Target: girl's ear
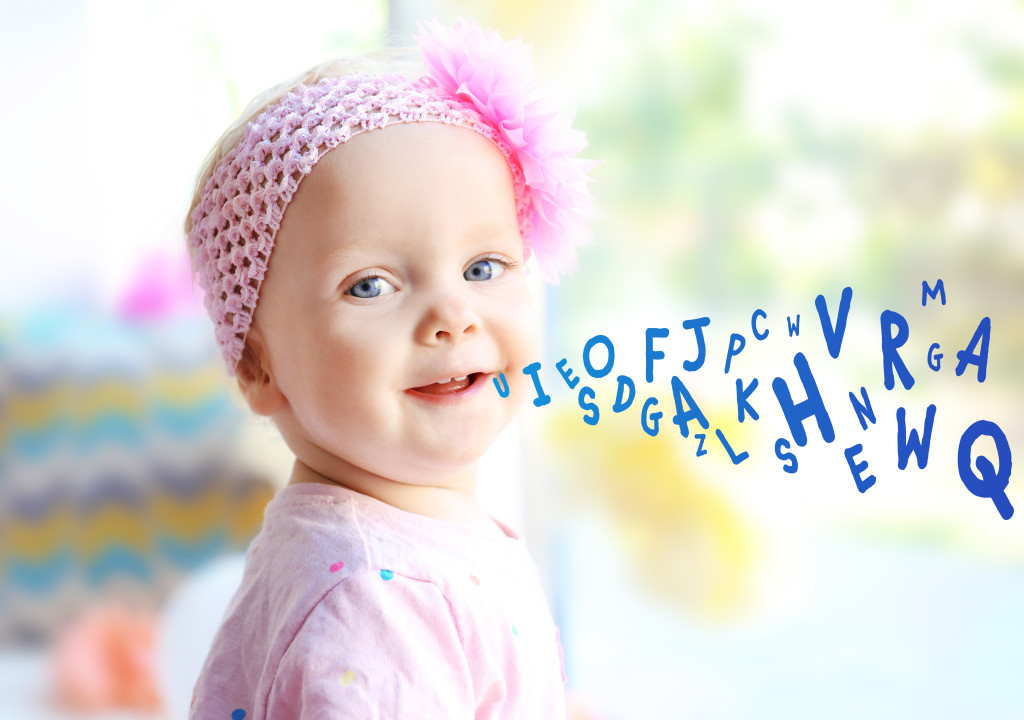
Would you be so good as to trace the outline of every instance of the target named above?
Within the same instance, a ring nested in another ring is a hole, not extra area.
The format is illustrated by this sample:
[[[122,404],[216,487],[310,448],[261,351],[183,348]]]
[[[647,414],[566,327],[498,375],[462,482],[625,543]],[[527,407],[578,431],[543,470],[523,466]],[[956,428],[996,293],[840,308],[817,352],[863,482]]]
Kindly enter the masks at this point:
[[[265,342],[258,328],[253,325],[247,335],[244,350],[236,368],[236,378],[241,392],[251,410],[259,415],[271,416],[277,413],[285,403],[286,399],[277,384],[269,362],[269,356]]]

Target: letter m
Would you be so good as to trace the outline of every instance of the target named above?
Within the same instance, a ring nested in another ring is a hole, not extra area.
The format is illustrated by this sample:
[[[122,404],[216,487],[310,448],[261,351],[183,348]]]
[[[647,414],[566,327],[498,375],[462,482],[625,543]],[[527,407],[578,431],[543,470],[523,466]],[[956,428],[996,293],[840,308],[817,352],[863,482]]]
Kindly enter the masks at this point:
[[[944,289],[944,285],[942,279],[937,279],[934,289],[930,288],[927,281],[922,281],[922,306],[926,306],[927,300],[929,297],[933,300],[940,296],[943,307],[946,303],[946,297]]]

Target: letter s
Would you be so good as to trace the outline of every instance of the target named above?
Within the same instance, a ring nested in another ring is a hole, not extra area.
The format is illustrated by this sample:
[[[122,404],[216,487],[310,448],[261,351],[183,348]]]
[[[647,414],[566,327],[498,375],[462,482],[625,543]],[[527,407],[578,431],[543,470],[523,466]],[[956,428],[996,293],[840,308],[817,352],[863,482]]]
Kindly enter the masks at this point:
[[[583,417],[584,422],[592,426],[596,425],[599,420],[599,410],[596,404],[586,401],[588,397],[592,401],[596,396],[594,390],[588,386],[582,386],[578,395],[578,403],[581,409],[592,411]]]
[[[798,469],[798,462],[795,455],[789,452],[783,452],[783,449],[788,449],[791,447],[789,442],[783,438],[779,438],[775,444],[775,453],[779,460],[789,462],[783,466],[783,470],[787,473],[792,474],[796,473]]]

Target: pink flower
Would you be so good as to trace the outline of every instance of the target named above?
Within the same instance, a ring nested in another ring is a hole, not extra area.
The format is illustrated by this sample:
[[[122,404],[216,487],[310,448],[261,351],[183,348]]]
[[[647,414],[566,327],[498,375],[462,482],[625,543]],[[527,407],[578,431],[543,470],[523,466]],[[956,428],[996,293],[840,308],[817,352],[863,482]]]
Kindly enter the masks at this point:
[[[571,119],[558,112],[550,99],[533,83],[531,50],[518,38],[506,44],[496,30],[483,31],[474,23],[460,19],[453,28],[445,28],[437,19],[421,26],[417,40],[430,77],[442,88],[472,105],[496,129],[522,171],[523,180],[515,187],[527,254],[536,254],[543,278],[556,283],[560,272],[575,270],[577,263],[575,247],[588,237],[588,219],[593,213],[593,199],[586,185],[591,179],[585,174],[598,163],[575,157],[587,145],[584,133],[571,127]]]

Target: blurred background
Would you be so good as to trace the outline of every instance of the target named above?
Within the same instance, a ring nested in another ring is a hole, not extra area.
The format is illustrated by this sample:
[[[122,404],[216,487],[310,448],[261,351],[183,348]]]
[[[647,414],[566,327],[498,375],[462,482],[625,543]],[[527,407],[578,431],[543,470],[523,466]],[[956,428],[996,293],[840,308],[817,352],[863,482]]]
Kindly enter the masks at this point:
[[[263,506],[287,478],[290,459],[269,425],[248,417],[221,368],[206,317],[189,280],[182,228],[196,172],[212,143],[255,93],[327,57],[361,53],[406,39],[420,19],[465,17],[533,42],[537,75],[559,90],[589,138],[599,217],[576,274],[545,290],[542,380],[554,402],[540,409],[529,404],[483,464],[482,497],[489,510],[523,532],[539,562],[561,634],[575,717],[617,719],[792,717],[1024,717],[1024,510],[1003,521],[991,500],[972,496],[959,477],[955,456],[962,433],[977,419],[997,422],[1015,453],[1024,447],[1024,8],[1017,2],[665,0],[345,2],[49,1],[30,3],[0,2],[0,76],[7,171],[0,175],[0,614],[0,716],[14,718],[183,718],[207,641],[239,572],[237,556],[260,527]],[[826,444],[812,422],[792,475],[774,453],[776,438],[792,439],[770,385],[781,376],[801,399],[794,353],[805,353],[834,426],[837,440]],[[899,311],[911,329],[902,355],[916,383],[883,389],[880,314]],[[930,404],[937,406],[927,467],[897,467],[897,408],[920,433]],[[709,421],[705,454],[673,424],[672,375],[679,375]],[[814,305],[820,292],[834,317],[846,286],[854,293],[842,353],[829,357]],[[993,323],[985,383],[973,367],[957,377],[955,362],[985,316]],[[586,376],[581,352],[596,333],[615,343],[614,369],[600,381]],[[561,357],[595,393],[600,419],[593,427],[554,368]],[[857,443],[877,483],[859,493],[842,451]],[[651,383],[645,382],[644,330],[668,327]],[[697,347],[683,321],[707,316],[705,367],[684,372]],[[847,398],[864,387],[878,422],[862,430]],[[636,381],[636,401],[621,414],[611,411],[620,373]],[[736,381],[760,383],[749,398],[759,417],[737,418]],[[663,413],[657,438],[641,429],[641,406],[652,396]],[[922,283],[942,278],[947,300],[921,303]],[[713,433],[718,428],[747,459],[735,466]],[[731,334],[744,335],[745,348],[723,372]],[[928,347],[937,341],[944,356],[938,372],[928,369]],[[109,684],[94,670],[128,656]],[[753,338],[751,314],[764,310],[764,341]],[[1011,475],[1006,496],[1024,505],[1021,481]],[[800,315],[800,335],[790,338],[786,320]],[[994,444],[982,439],[975,451],[994,456]]]

